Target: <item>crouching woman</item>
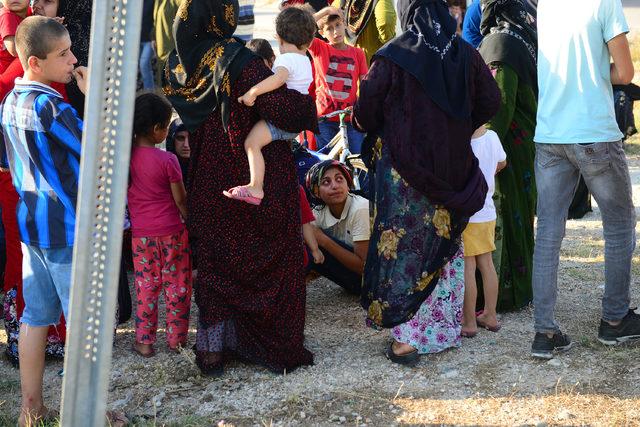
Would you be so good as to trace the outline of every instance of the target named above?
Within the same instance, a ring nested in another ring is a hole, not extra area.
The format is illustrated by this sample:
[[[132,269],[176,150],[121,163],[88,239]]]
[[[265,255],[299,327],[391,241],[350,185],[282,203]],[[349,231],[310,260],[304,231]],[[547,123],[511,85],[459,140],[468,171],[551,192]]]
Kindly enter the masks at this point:
[[[365,198],[351,193],[353,186],[353,180],[350,170],[343,164],[335,160],[326,160],[313,166],[307,174],[306,183],[315,204],[314,213],[315,219],[315,234],[320,250],[324,253],[325,260],[323,264],[310,263],[310,269],[334,282],[351,294],[359,295],[362,285],[362,276],[367,253],[370,235],[369,201]]]

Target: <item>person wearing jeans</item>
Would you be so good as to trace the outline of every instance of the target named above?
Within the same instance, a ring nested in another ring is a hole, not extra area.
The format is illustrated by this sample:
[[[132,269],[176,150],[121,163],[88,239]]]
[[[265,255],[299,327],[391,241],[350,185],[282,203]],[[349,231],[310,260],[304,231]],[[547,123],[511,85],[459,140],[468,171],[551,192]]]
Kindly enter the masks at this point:
[[[329,144],[333,138],[339,131],[339,122],[327,121],[319,123],[319,132],[316,136],[316,142],[319,150],[323,148]],[[364,134],[358,131],[349,123],[347,123],[347,135],[349,144],[349,148],[352,154],[360,154],[362,149],[362,145],[364,138]]]
[[[154,23],[154,0],[144,0],[143,5],[143,12],[140,45],[139,70],[142,78],[143,88],[145,90],[153,90],[155,84],[153,67],[152,64],[155,54],[152,39],[152,34]]]
[[[630,309],[630,280],[632,255],[635,247],[635,229],[636,219],[628,167],[615,117],[611,84],[628,84],[634,73],[626,34],[628,30],[620,0],[568,0],[561,2],[540,0],[538,7],[538,72],[539,100],[537,117],[535,173],[538,192],[537,207],[538,222],[533,261],[534,336],[531,353],[533,357],[551,359],[554,352],[566,350],[571,347],[571,341],[553,318],[557,297],[557,273],[561,246],[569,207],[581,173],[601,212],[605,244],[605,286],[598,340],[607,346],[640,337],[640,316]],[[574,16],[570,25],[561,16]],[[574,14],[577,9],[585,13]]]
[[[155,83],[154,78],[154,74],[152,64],[153,59],[155,55],[151,41],[141,42],[140,48],[140,52],[139,69],[142,77],[143,89],[148,90],[153,90]]]

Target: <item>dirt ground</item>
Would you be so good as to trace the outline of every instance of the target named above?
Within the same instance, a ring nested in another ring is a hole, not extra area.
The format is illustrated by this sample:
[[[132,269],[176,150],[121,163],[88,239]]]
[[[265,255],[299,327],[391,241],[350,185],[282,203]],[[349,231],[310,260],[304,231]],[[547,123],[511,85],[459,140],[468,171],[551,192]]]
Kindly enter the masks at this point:
[[[581,220],[569,221],[561,255],[557,316],[564,329],[578,345],[570,351],[548,362],[535,361],[528,355],[533,334],[531,308],[502,315],[503,329],[498,333],[483,331],[475,338],[464,340],[461,348],[425,357],[416,368],[405,368],[389,363],[381,353],[390,335],[366,328],[358,301],[327,280],[319,279],[308,285],[306,341],[309,349],[315,353],[315,366],[302,368],[284,376],[274,374],[260,367],[238,364],[230,365],[221,379],[199,377],[190,350],[179,354],[168,353],[161,333],[156,357],[147,361],[129,351],[134,336],[131,322],[118,329],[115,341],[109,400],[109,408],[123,411],[138,425],[203,426],[225,424],[240,425],[406,425],[410,424],[501,425],[640,425],[640,347],[632,345],[610,349],[599,344],[596,339],[603,285],[603,243],[598,208],[594,205],[594,211]],[[19,373],[3,358],[0,362],[0,424],[14,424],[19,400]],[[49,362],[46,369],[45,387],[46,399],[53,406],[58,405],[62,380],[56,373],[62,368],[62,362]],[[628,149],[636,206],[640,208],[640,149],[634,144]],[[634,258],[632,292],[635,303],[639,300],[640,256]],[[4,351],[5,336],[3,329],[0,333],[0,351]]]

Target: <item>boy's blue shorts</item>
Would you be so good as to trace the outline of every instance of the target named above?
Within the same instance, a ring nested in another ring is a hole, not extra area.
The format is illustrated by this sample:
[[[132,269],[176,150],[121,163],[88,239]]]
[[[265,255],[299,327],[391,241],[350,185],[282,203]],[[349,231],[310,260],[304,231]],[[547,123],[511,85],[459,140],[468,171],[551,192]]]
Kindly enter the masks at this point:
[[[272,141],[285,140],[290,140],[295,139],[298,135],[298,133],[294,133],[283,130],[278,128],[269,122],[267,121],[267,125],[269,129],[271,135]]]
[[[23,265],[23,294],[25,306],[20,322],[30,326],[37,327],[55,325],[59,323],[61,312],[68,319],[69,296],[71,285],[72,259],[73,247],[56,248],[46,249],[33,246],[22,243]]]

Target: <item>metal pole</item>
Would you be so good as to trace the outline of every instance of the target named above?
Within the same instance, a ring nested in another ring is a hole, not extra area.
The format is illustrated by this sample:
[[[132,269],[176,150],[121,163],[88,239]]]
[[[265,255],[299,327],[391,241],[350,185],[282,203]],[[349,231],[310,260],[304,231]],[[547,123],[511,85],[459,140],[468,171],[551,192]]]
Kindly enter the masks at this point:
[[[141,26],[142,0],[98,0],[93,3],[88,91],[86,101],[75,241],[73,257],[73,269],[62,400],[62,426],[104,426],[112,348],[122,241],[122,232],[128,175]]]

